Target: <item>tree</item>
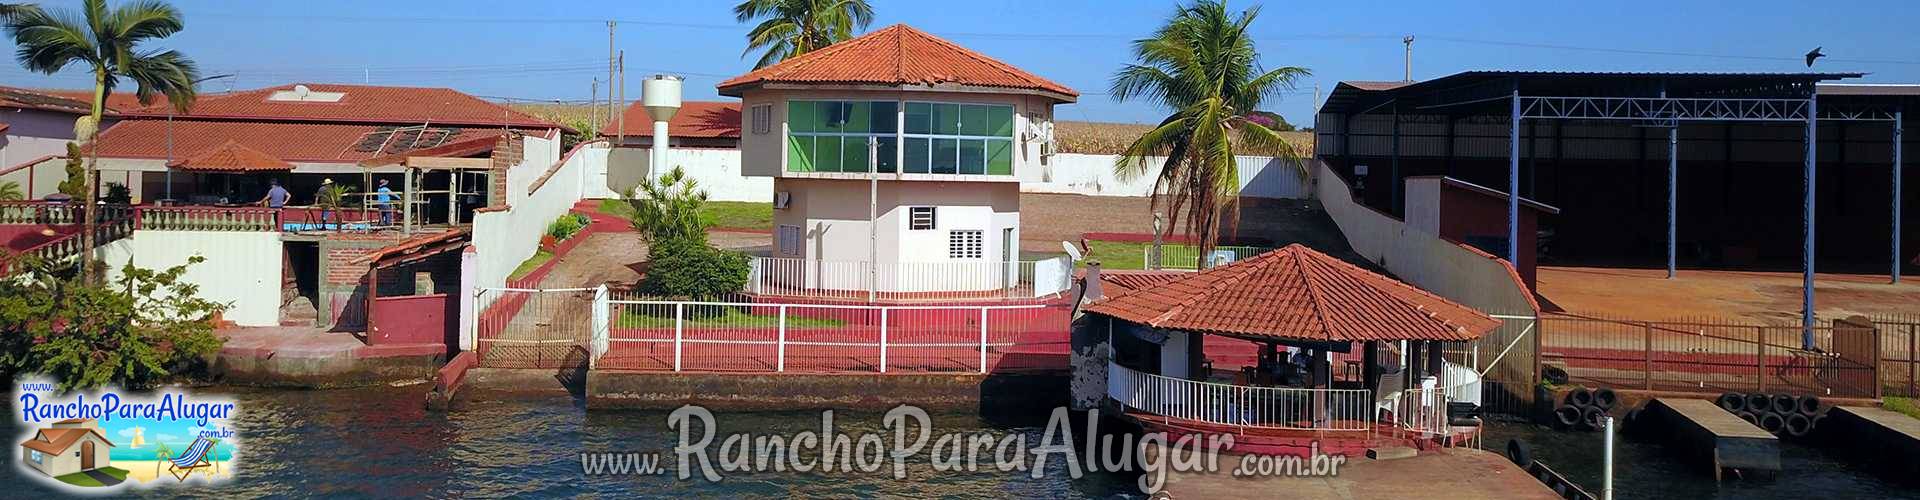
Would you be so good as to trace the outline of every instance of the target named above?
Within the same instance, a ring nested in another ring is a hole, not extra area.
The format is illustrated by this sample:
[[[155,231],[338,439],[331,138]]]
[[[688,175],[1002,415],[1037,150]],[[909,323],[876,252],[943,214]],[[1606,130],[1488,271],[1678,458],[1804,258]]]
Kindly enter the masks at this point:
[[[26,196],[19,183],[12,181],[0,182],[0,201],[17,201],[24,200]]]
[[[68,196],[72,199],[81,199],[86,196],[87,186],[86,168],[84,154],[77,143],[69,142],[66,146],[67,153],[65,158],[64,167],[66,178],[59,183],[56,188],[57,192]]]
[[[196,255],[185,264],[157,272],[127,264],[113,285],[90,284],[67,268],[63,270],[31,258],[18,263],[14,271],[25,270],[14,279],[0,280],[0,370],[10,374],[43,373],[57,378],[61,391],[115,384],[136,388],[148,387],[168,375],[200,368],[206,356],[218,350],[222,342],[214,333],[212,318],[228,306],[197,297],[198,286],[182,278],[189,266],[205,261]]]
[[[177,50],[142,49],[143,42],[167,37],[185,28],[180,11],[158,0],[140,0],[109,9],[104,0],[84,0],[79,16],[67,10],[21,9],[6,20],[7,30],[17,45],[16,57],[25,69],[50,75],[76,63],[86,66],[94,79],[94,95],[90,113],[75,124],[76,137],[90,145],[83,186],[85,207],[95,204],[98,149],[94,144],[103,114],[105,100],[123,77],[136,83],[136,96],[141,104],[149,104],[156,93],[166,95],[178,112],[187,112],[195,97],[193,85],[198,73],[196,65]],[[84,217],[81,245],[90,252],[94,247],[96,216]],[[86,277],[95,275],[93,259],[82,259]]]
[[[1173,111],[1154,128],[1132,142],[1115,162],[1115,173],[1123,181],[1150,173],[1152,157],[1165,157],[1156,180],[1152,209],[1158,214],[1165,196],[1175,223],[1161,229],[1166,236],[1183,223],[1185,232],[1199,247],[1200,264],[1218,243],[1223,220],[1237,218],[1239,185],[1235,157],[1238,144],[1299,164],[1295,150],[1257,114],[1262,101],[1292,87],[1297,79],[1312,74],[1305,68],[1283,67],[1263,72],[1248,28],[1259,13],[1258,6],[1234,15],[1221,0],[1201,0],[1193,4],[1178,7],[1172,17],[1149,38],[1134,41],[1132,51],[1138,62],[1124,66],[1112,79],[1110,93],[1116,101],[1143,99]]]
[[[686,176],[683,168],[677,166],[660,177],[644,181],[623,195],[623,199],[632,209],[631,225],[647,243],[654,246],[669,241],[693,241],[705,245],[707,224],[699,215],[709,195],[699,188],[695,180]]]
[[[760,21],[747,35],[748,45],[742,56],[761,49],[766,50],[756,64],[755,70],[851,38],[856,29],[863,30],[873,21],[873,10],[866,0],[745,0],[733,9],[738,23]]]

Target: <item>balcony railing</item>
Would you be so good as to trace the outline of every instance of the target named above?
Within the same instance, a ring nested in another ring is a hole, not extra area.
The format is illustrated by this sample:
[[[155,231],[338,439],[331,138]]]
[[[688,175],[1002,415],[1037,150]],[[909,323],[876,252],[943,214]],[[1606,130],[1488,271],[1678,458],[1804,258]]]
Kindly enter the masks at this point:
[[[1177,270],[1198,270],[1201,264],[1199,247],[1184,245],[1162,245],[1158,266],[1154,266],[1153,249],[1150,245],[1142,249],[1144,262],[1148,263],[1150,268]],[[1208,258],[1207,267],[1250,258],[1272,250],[1267,247],[1237,246],[1217,246]]]
[[[1139,372],[1110,362],[1108,368],[1108,396],[1127,408],[1158,416],[1237,427],[1325,431],[1372,431],[1375,405],[1371,391],[1363,389],[1318,389],[1246,386],[1189,380]]]
[[[143,230],[208,231],[281,231],[281,209],[241,207],[174,206],[170,207],[139,207],[136,228]]]
[[[746,292],[758,295],[840,300],[985,299],[1027,299],[1053,296],[1067,291],[1072,269],[1064,257],[1037,261],[967,261],[883,263],[877,267],[865,261],[829,261],[794,258],[754,258]]]

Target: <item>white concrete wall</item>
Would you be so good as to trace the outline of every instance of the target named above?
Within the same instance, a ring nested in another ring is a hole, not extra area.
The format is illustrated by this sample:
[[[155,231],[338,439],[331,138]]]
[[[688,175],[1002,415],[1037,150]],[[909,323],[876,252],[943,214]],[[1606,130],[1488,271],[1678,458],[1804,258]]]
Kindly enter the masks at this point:
[[[561,164],[558,140],[526,135],[523,162],[508,168],[507,210],[476,213],[473,222],[473,245],[477,254],[475,258],[475,277],[477,287],[504,287],[512,270],[537,251],[540,237],[553,220],[570,210],[590,185],[605,187],[589,182],[589,172],[604,172],[608,148],[603,144],[591,144],[578,148]],[[536,190],[529,189],[557,163],[561,166]]]
[[[1190,333],[1182,331],[1166,331],[1167,336],[1166,340],[1160,347],[1160,375],[1183,380],[1189,376],[1189,355],[1188,350]]]
[[[1404,210],[1407,225],[1431,235],[1438,235],[1440,222],[1440,206],[1442,186],[1441,177],[1418,177],[1405,179]]]
[[[1022,192],[1076,194],[1098,196],[1142,197],[1150,195],[1158,170],[1159,161],[1153,162],[1154,170],[1138,178],[1123,183],[1113,173],[1115,155],[1058,154],[1043,162],[1033,161],[1017,172]],[[715,201],[771,202],[773,194],[771,177],[743,175],[739,149],[669,149],[670,164],[682,166]],[[1244,156],[1237,159],[1241,196],[1298,199],[1311,197],[1311,185],[1296,164],[1269,157]],[[620,148],[611,153],[605,166],[588,174],[605,182],[596,182],[587,194],[587,198],[617,198],[619,192],[636,184],[647,172],[647,150],[643,148]]]
[[[205,262],[189,267],[183,279],[200,285],[199,293],[202,298],[229,304],[223,318],[242,326],[278,326],[284,260],[282,241],[278,232],[180,231],[137,230],[128,237],[102,246],[98,254],[108,267],[110,280],[119,279],[121,267],[131,261],[137,267],[160,270],[183,264],[194,255],[205,257]]]

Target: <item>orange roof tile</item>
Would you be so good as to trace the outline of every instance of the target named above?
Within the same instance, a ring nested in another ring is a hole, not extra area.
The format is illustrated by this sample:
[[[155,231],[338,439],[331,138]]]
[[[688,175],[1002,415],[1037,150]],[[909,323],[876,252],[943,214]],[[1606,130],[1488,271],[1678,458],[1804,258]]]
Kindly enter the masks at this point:
[[[231,139],[223,144],[197,152],[186,158],[175,160],[168,163],[167,167],[190,171],[213,172],[238,172],[289,171],[295,168],[292,164],[267,154],[240,144]]]
[[[813,84],[853,84],[925,87],[960,86],[1000,88],[1044,92],[1063,102],[1072,102],[1078,95],[1074,90],[903,24],[899,24],[831,45],[721,82],[718,86],[721,95],[737,96],[747,87],[768,83]]]
[[[93,428],[43,428],[38,430],[33,438],[21,443],[22,447],[50,454],[63,454],[84,435],[91,434],[99,438],[106,446],[111,447],[116,446],[102,434]]]
[[[1425,340],[1462,341],[1475,339],[1498,327],[1501,322],[1473,309],[1297,244],[1241,261],[1172,279],[1152,286],[1111,295],[1088,306],[1088,311],[1158,328],[1309,342],[1341,342],[1387,340]]]
[[[1191,273],[1176,271],[1169,271],[1111,270],[1100,273],[1102,283],[1110,288],[1102,291],[1105,295],[1110,296],[1150,287],[1185,276]]]
[[[407,152],[486,137],[497,137],[503,130],[498,127],[431,126],[432,132],[421,134],[410,132],[393,133],[400,126],[357,123],[325,123],[273,120],[247,121],[208,120],[174,120],[170,125],[166,119],[137,118],[120,121],[103,132],[99,141],[100,153],[103,157],[164,159],[168,157],[168,136],[170,127],[175,159],[233,140],[272,156],[291,162],[319,162],[352,163],[382,155]]]
[[[140,103],[136,94],[132,92],[115,92],[107,95],[105,106],[107,112],[111,113],[151,106],[156,107],[167,106],[169,101],[167,95],[156,93],[151,97],[152,102],[145,104]],[[37,91],[43,93],[86,103],[90,107],[93,97],[93,89],[42,89]],[[203,98],[211,94],[201,94]]]
[[[275,119],[374,123],[390,123],[485,126],[511,126],[531,128],[560,128],[560,125],[448,88],[429,88],[310,83],[294,84],[221,94],[202,95],[195,100],[189,113],[177,114],[176,118]],[[316,93],[343,93],[337,101],[280,101],[269,99],[278,92],[293,90],[301,85]],[[150,106],[121,110],[124,116],[166,117],[170,108],[160,102]]]
[[[91,112],[91,98],[81,99],[53,92],[0,86],[0,107],[31,109],[76,114],[87,114]]]
[[[669,134],[674,137],[711,138],[727,138],[738,139],[741,135],[741,104],[737,101],[683,101],[681,109],[669,120]],[[640,102],[636,102],[624,110],[622,114],[626,121],[626,135],[650,135],[652,119]],[[618,123],[610,120],[600,128],[600,136],[611,136],[616,134]]]

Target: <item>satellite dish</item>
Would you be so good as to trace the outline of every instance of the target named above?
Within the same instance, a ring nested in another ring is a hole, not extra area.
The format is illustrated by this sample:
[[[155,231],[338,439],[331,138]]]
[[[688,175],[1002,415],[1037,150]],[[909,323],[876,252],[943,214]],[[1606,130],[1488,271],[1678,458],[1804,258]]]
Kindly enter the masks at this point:
[[[1071,260],[1076,262],[1084,259],[1078,248],[1071,243],[1066,241],[1062,241],[1063,248],[1071,259]]]

